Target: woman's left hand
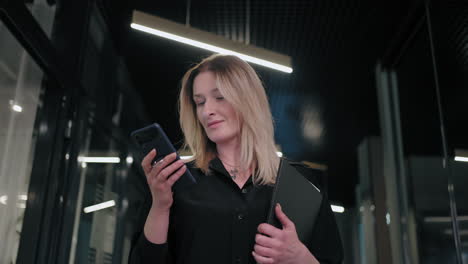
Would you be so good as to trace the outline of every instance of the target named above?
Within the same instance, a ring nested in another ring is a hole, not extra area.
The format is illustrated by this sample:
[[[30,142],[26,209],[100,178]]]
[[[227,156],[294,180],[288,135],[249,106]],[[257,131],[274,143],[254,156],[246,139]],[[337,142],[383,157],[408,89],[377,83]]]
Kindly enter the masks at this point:
[[[283,229],[279,229],[267,223],[263,223],[258,226],[258,232],[255,238],[255,243],[254,250],[252,253],[257,263],[262,264],[284,264],[307,263],[319,263],[303,243],[299,240],[294,223],[288,218],[281,209],[281,207],[278,203],[275,208],[276,216],[283,226]]]

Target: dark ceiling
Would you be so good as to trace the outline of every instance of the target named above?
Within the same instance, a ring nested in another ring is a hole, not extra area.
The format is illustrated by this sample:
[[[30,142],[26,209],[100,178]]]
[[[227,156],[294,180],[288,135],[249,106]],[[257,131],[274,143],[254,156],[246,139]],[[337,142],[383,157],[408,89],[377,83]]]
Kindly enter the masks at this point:
[[[356,149],[359,143],[367,136],[379,134],[378,110],[374,74],[376,62],[382,57],[414,2],[405,0],[383,2],[371,0],[348,1],[342,0],[290,1],[264,1],[250,0],[249,40],[250,44],[292,56],[294,73],[287,74],[253,65],[263,80],[269,97],[276,126],[276,139],[286,157],[298,160],[304,160],[326,164],[328,168],[330,199],[335,203],[353,206],[355,202],[355,187],[358,177]],[[187,16],[187,1],[139,1],[134,2],[132,7],[117,1],[106,2],[110,11],[110,21],[114,21],[112,31],[124,56],[135,86],[144,99],[147,110],[153,120],[161,123],[174,143],[182,139],[178,124],[176,105],[180,79],[189,66],[211,53],[198,49],[129,29],[131,11],[135,9],[185,24]],[[201,1],[193,0],[190,4],[190,26],[217,34],[232,40],[246,42],[246,1]]]

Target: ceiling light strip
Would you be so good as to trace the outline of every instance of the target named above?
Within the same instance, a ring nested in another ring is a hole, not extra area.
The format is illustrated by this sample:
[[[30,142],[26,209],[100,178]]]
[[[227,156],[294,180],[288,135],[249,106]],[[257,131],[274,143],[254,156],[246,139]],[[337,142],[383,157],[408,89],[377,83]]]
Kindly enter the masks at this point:
[[[131,23],[131,27],[138,30],[155,35],[176,41],[193,46],[197,47],[217,53],[229,55],[233,55],[237,56],[246,61],[274,69],[288,73],[292,73],[292,68],[265,60],[244,54],[230,50],[226,49],[213,45],[198,41],[183,37],[173,34],[159,30],[135,23]]]

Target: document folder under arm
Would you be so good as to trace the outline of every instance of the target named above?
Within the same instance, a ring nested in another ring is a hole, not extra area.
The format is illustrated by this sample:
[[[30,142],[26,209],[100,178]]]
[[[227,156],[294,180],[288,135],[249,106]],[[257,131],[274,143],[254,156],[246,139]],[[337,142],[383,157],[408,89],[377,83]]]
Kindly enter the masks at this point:
[[[275,212],[275,207],[278,202],[281,206],[282,210],[295,225],[299,239],[303,242],[312,240],[312,233],[316,219],[320,209],[322,201],[322,195],[319,189],[309,181],[291,165],[286,159],[281,159],[271,201],[267,222],[268,223],[279,228],[283,227],[276,217]]]

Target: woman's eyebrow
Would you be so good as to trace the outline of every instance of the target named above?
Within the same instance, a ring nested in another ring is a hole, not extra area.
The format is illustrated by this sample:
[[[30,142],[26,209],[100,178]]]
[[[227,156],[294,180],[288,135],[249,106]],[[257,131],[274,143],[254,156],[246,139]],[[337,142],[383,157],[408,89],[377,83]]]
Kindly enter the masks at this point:
[[[218,93],[220,93],[219,89],[217,88],[215,88],[211,90],[212,95],[213,94]]]
[[[214,88],[209,92],[212,94],[218,93],[220,92],[218,88]],[[193,98],[202,98],[205,96],[201,94],[195,94],[194,93]]]

